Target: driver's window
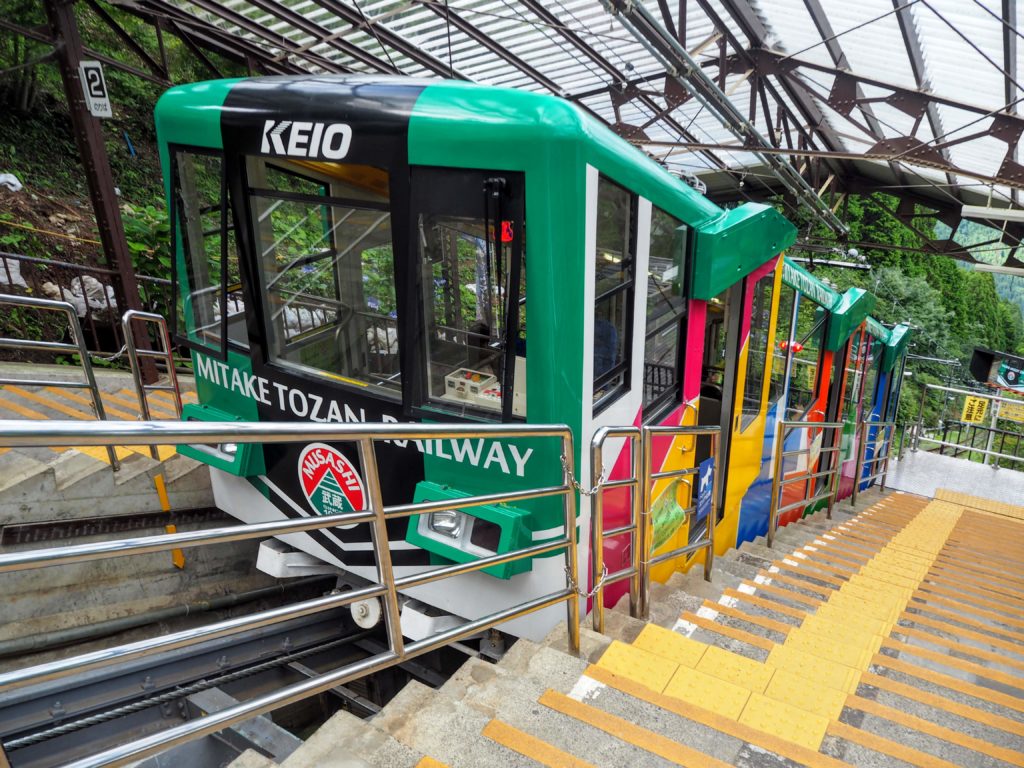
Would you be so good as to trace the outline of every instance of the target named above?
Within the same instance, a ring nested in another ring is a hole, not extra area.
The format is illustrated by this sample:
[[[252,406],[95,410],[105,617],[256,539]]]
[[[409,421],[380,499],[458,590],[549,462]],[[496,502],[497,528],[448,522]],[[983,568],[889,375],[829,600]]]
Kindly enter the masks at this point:
[[[400,394],[400,379],[393,251],[386,172],[367,166],[337,163],[315,163],[313,169],[294,163],[275,165],[254,159],[248,168],[257,253],[261,272],[270,361],[316,374],[326,374]]]

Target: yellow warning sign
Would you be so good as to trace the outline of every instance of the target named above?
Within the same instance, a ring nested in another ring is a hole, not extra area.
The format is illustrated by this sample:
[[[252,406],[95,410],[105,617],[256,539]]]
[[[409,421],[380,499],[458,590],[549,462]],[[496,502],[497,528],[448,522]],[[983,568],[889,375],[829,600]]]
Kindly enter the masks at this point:
[[[1001,402],[998,417],[1004,419],[1024,423],[1024,402],[1018,403]]]
[[[961,421],[968,423],[982,423],[987,415],[989,402],[986,398],[970,396],[966,396],[962,412]]]

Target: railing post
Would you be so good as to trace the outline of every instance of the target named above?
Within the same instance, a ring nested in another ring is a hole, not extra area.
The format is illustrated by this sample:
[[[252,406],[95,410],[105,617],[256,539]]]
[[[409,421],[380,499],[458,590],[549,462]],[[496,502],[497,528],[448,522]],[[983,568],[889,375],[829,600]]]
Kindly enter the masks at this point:
[[[64,310],[68,317],[69,324],[74,343],[78,345],[82,366],[94,403],[97,419],[106,420],[105,410],[100,392],[94,373],[82,330],[76,313],[70,304]],[[114,446],[107,445],[106,450],[113,471],[117,471],[121,468]]]
[[[593,599],[593,627],[596,632],[604,634],[604,588],[601,582],[604,565],[604,539],[603,532],[604,524],[603,513],[604,491],[598,488],[603,468],[603,439],[595,435],[591,458],[591,488],[596,490],[591,498],[591,576],[595,591]]]
[[[639,617],[641,586],[640,556],[641,552],[641,528],[640,520],[643,514],[643,499],[640,484],[643,471],[645,456],[642,449],[641,436],[635,432],[631,432],[628,438],[631,447],[633,468],[632,477],[634,482],[631,488],[631,522],[633,529],[631,536],[631,562],[634,573],[630,579],[630,615],[634,618]]]
[[[886,483],[889,466],[889,462],[892,449],[891,441],[895,436],[895,422],[893,422],[891,426],[886,428],[891,430],[890,435],[890,441],[885,443],[886,447],[883,463],[882,473],[880,479],[880,484],[879,488],[880,492],[884,492]]]
[[[641,430],[641,447],[643,459],[641,498],[641,512],[639,522],[639,576],[639,591],[638,610],[639,618],[645,619],[649,618],[650,567],[649,563],[653,541],[653,527],[651,517],[651,507],[652,483],[651,478],[652,432],[644,426]]]
[[[720,471],[722,467],[719,449],[721,445],[720,431],[711,432],[710,452],[714,459],[713,482],[711,502],[707,524],[707,534],[709,541],[705,555],[704,572],[705,581],[711,582],[712,578],[712,571],[715,555],[715,529],[719,514]]]
[[[766,543],[769,548],[773,547],[777,524],[778,510],[780,505],[781,485],[781,479],[784,469],[784,460],[783,456],[785,428],[786,421],[776,421],[777,432],[774,438],[774,457],[771,490],[768,525],[766,537]]]
[[[374,443],[373,438],[363,438],[358,441],[358,452],[368,495],[369,507],[374,516],[372,527],[372,541],[377,567],[379,583],[387,589],[384,597],[384,610],[390,650],[400,658],[404,657],[405,653],[397,591],[393,572],[387,528]]]
[[[855,450],[854,481],[851,497],[851,506],[855,506],[857,499],[863,471],[870,421],[862,422],[861,436]]]
[[[919,449],[921,436],[923,431],[924,411],[928,387],[927,383],[922,389],[919,404],[919,410],[916,429],[911,451],[916,453]]]
[[[571,480],[574,476],[574,451],[571,433],[567,430],[562,438],[562,451],[566,459],[565,465],[569,478],[563,478],[563,482],[567,487],[564,495],[565,535],[567,541],[565,557],[567,584],[574,592],[568,599],[566,604],[568,625],[567,629],[569,653],[578,656],[580,649],[580,616],[578,579],[579,575],[577,548],[575,492],[572,487]]]

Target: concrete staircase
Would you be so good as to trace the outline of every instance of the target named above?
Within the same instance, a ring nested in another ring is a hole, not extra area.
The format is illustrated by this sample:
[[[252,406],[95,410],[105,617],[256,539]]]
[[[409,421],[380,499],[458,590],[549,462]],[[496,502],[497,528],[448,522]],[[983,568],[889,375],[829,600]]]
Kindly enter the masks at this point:
[[[519,639],[498,665],[472,658],[438,691],[412,682],[371,721],[341,711],[281,764],[286,768],[318,766],[400,768],[503,766],[842,766],[1024,766],[1024,529],[1021,522],[948,502],[868,492],[853,509],[842,503],[831,522],[819,514],[780,530],[773,550],[754,540],[716,560],[713,583],[704,582],[696,569],[653,588],[651,622],[641,622],[616,609],[607,616],[608,637],[584,629],[581,658],[567,655],[564,626],[540,645]],[[234,768],[265,768],[276,764],[250,750],[233,763]]]

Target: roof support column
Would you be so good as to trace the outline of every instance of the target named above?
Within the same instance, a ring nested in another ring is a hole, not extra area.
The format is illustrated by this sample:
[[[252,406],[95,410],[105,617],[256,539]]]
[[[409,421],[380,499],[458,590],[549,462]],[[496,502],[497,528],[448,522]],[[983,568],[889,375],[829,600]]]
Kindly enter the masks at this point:
[[[57,51],[57,59],[72,122],[74,136],[84,171],[104,253],[109,266],[118,271],[119,279],[114,287],[119,313],[131,309],[142,310],[139,290],[114,189],[114,183],[99,121],[87,109],[79,76],[79,64],[83,57],[83,48],[74,11],[74,0],[45,0],[44,4]],[[156,379],[155,366],[151,358],[142,358],[147,365],[143,368],[144,377],[148,384]],[[149,341],[147,337],[136,340],[140,349],[150,349]],[[114,322],[115,334],[120,323]]]

